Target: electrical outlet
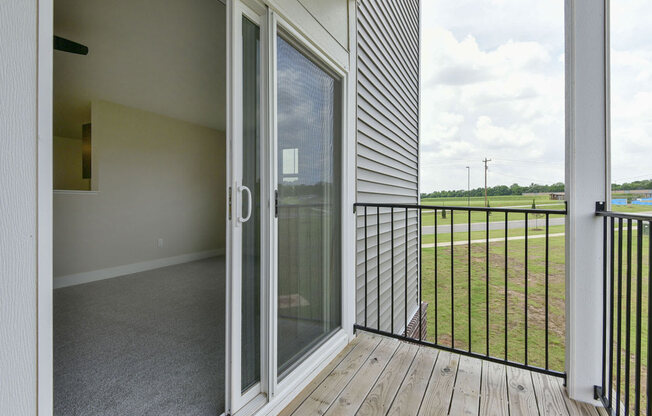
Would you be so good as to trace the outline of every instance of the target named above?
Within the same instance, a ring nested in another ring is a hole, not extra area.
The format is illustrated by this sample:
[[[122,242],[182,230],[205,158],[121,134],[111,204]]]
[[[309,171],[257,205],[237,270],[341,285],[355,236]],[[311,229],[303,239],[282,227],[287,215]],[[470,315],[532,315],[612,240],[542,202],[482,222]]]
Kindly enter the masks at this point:
[[[164,242],[163,238],[158,238],[157,241],[157,246],[158,248],[162,248],[164,244]]]

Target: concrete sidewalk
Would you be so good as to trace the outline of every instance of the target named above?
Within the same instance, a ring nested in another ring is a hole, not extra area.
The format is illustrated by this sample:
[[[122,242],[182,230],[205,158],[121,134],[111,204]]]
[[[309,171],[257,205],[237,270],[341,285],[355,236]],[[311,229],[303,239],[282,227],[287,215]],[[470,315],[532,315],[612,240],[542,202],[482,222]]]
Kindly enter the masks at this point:
[[[469,241],[467,240],[462,240],[460,241],[454,241],[453,244],[455,246],[468,245]],[[508,241],[517,240],[524,240],[526,236],[513,236],[507,238]],[[545,238],[546,236],[544,233],[539,235],[534,235],[528,236],[528,240],[533,239]],[[500,238],[491,238],[488,240],[490,243],[495,242],[504,242],[506,238],[502,237]],[[478,239],[474,240],[471,240],[471,244],[479,244],[486,243],[487,239]],[[438,243],[436,247],[450,247],[452,242],[445,242],[443,243]],[[564,236],[566,233],[556,233],[552,234],[549,234],[549,237],[557,237]],[[434,242],[429,244],[422,244],[422,248],[434,248]]]

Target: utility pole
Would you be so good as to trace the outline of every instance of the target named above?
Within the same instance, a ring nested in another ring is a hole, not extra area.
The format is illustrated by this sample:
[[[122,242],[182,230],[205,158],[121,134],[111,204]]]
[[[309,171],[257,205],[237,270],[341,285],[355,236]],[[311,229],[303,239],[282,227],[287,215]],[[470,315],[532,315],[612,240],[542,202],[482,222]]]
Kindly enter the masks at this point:
[[[470,206],[470,166],[466,166],[467,172],[467,206]]]
[[[487,159],[485,156],[485,159],[483,161],[484,165],[485,179],[485,207],[489,206],[488,205],[487,192],[487,179],[488,165],[487,165],[491,160],[492,159]]]

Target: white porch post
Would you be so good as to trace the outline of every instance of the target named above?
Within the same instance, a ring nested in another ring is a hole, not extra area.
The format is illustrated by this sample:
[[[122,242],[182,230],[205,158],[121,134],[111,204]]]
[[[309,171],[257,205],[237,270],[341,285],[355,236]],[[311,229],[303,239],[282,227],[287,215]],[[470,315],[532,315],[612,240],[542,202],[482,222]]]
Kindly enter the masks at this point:
[[[595,202],[607,200],[609,193],[608,85],[608,30],[607,26],[608,0],[566,0],[565,12],[566,30],[566,194],[569,210],[566,225],[566,363],[568,392],[571,398],[587,402],[593,402],[593,387],[601,382],[602,286],[602,233],[601,222],[595,215]]]

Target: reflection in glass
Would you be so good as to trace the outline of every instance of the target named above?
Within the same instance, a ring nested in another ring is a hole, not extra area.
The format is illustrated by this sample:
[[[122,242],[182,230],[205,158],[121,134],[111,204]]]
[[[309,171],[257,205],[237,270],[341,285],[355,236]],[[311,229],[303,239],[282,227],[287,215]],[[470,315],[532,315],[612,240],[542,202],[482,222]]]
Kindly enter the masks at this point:
[[[260,65],[259,58],[259,27],[244,17],[242,23],[243,53],[243,87],[242,91],[243,105],[243,159],[242,184],[251,190],[253,207],[246,206],[247,200],[243,198],[243,213],[252,210],[250,219],[242,224],[242,309],[241,378],[243,392],[260,381],[260,188],[260,123],[259,111],[260,95],[259,72]]]
[[[341,325],[340,288],[340,199],[341,85],[339,80],[303,54],[289,41],[280,35],[277,39],[278,187],[278,371],[280,379],[291,370],[310,350],[318,345]]]

